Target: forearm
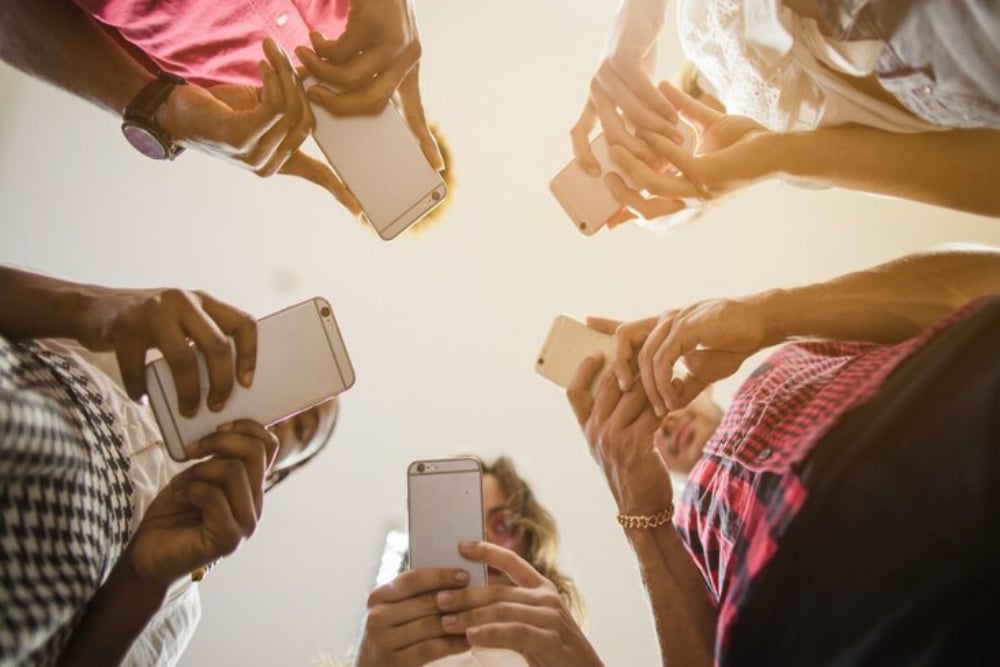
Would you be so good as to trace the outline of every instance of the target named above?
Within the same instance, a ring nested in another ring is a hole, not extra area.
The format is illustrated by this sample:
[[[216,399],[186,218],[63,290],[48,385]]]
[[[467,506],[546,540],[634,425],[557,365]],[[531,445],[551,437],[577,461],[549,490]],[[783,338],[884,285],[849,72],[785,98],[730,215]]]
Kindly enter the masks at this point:
[[[152,77],[146,69],[111,38],[71,0],[6,0],[0,3],[0,58],[26,73],[51,83],[117,115]]]
[[[663,665],[701,666],[713,664],[717,613],[708,595],[704,580],[681,541],[672,523],[650,530],[629,530],[628,538],[639,561],[641,573],[649,597],[660,647]]]
[[[766,322],[768,345],[803,337],[815,337],[839,340],[862,340],[880,343],[893,343],[915,335],[951,311],[980,296],[1000,293],[1000,252],[992,248],[971,246],[963,249],[954,248],[919,253],[817,284],[782,290],[775,290],[748,297],[760,304]]]
[[[1000,216],[1000,193],[995,176],[1000,170],[1000,131],[984,129],[958,130],[912,134],[899,134],[857,125],[772,135],[777,154],[781,156],[781,172],[790,179],[887,195],[995,217]]]
[[[88,605],[83,617],[71,636],[59,659],[59,667],[71,667],[77,665],[92,667],[120,665],[132,644],[162,605],[166,595],[166,587],[151,584],[137,575],[126,552],[118,561],[107,580],[97,592]]]
[[[40,338],[77,338],[80,322],[86,307],[100,288],[66,281],[8,267],[0,266],[0,334],[12,340]]]

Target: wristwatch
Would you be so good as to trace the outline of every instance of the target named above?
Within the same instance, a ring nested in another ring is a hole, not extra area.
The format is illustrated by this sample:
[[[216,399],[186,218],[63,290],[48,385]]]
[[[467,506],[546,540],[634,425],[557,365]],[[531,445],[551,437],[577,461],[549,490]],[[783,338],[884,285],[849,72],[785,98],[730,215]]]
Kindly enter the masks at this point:
[[[185,149],[174,143],[156,121],[156,113],[175,87],[187,83],[183,78],[161,71],[154,80],[142,88],[136,96],[123,111],[122,132],[130,144],[145,156],[160,160],[167,159],[172,160]]]

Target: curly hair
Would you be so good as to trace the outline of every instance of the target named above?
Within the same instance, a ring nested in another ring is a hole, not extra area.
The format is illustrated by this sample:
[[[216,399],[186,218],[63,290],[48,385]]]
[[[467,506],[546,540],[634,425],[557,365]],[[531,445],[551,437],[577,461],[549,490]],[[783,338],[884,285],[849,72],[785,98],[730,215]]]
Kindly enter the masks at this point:
[[[513,462],[509,457],[500,456],[491,463],[483,462],[483,473],[493,475],[508,498],[507,506],[520,517],[516,525],[523,527],[525,542],[525,559],[537,571],[553,583],[570,611],[578,621],[582,620],[584,609],[578,590],[573,580],[561,572],[557,566],[558,534],[556,523],[551,513],[540,504],[528,483],[519,475]]]

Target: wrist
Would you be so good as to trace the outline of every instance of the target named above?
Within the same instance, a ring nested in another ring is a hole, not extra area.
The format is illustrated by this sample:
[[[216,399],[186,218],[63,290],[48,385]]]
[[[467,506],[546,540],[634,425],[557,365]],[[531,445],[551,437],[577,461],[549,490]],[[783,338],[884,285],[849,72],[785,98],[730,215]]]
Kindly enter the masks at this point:
[[[160,129],[170,140],[179,145],[184,145],[185,134],[183,121],[184,109],[188,107],[186,100],[191,91],[191,85],[186,83],[175,86],[170,93],[159,107],[154,115],[155,122]]]
[[[145,615],[153,613],[161,607],[166,598],[170,586],[159,581],[143,576],[135,566],[131,549],[127,548],[114,566],[105,585],[117,591],[122,591],[123,597],[127,595],[128,608],[138,615]]]
[[[764,328],[764,338],[761,349],[781,343],[787,340],[792,336],[795,329],[792,321],[796,314],[796,306],[793,293],[789,290],[780,288],[765,291],[749,297],[752,304],[760,312]]]

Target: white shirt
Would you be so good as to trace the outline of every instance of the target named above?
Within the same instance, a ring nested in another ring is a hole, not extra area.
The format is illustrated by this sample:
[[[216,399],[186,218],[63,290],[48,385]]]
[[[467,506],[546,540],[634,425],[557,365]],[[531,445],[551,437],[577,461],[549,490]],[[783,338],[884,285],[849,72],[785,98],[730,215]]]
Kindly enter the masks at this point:
[[[128,534],[134,533],[151,502],[172,477],[190,464],[175,462],[169,457],[154,417],[148,406],[132,401],[124,391],[116,359],[113,353],[93,353],[71,340],[39,340],[38,344],[71,361],[90,378],[103,397],[105,408],[116,417],[125,438],[124,447],[131,464],[130,469],[133,485],[133,514]],[[176,664],[189,642],[201,615],[201,609],[197,586],[187,577],[172,586],[164,603],[133,644],[123,663],[126,667],[169,667]]]
[[[814,19],[802,17],[778,0],[679,0],[677,13],[678,29],[683,50],[711,84],[728,113],[748,116],[771,130],[788,131],[856,123],[898,133],[909,133],[944,130],[882,100],[863,93],[842,79],[837,73],[858,77],[870,76],[885,45],[881,40],[842,42],[825,36]]]
[[[445,657],[426,664],[425,667],[526,667],[529,665],[522,656],[515,652],[503,649],[488,649],[475,647],[464,653]]]

